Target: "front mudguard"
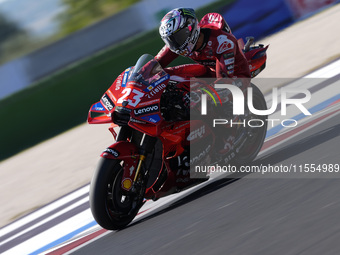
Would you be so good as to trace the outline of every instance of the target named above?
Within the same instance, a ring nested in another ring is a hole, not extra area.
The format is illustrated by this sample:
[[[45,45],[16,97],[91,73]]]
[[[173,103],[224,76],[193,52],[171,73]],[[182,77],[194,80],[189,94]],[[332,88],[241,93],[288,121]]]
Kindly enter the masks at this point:
[[[104,158],[113,159],[121,159],[125,161],[126,159],[133,158],[139,158],[139,156],[138,149],[136,145],[130,142],[126,141],[120,141],[111,145],[106,149],[103,152],[100,156]]]
[[[104,158],[124,161],[123,166],[124,169],[122,181],[122,188],[128,191],[131,189],[131,185],[135,177],[136,171],[140,156],[139,151],[136,145],[130,142],[126,141],[120,141],[113,144],[106,149],[100,156]]]

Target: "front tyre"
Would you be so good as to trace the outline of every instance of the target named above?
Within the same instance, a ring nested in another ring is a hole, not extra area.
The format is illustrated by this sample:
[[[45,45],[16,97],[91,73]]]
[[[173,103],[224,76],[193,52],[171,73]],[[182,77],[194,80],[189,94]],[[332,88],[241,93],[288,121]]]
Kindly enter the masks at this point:
[[[121,188],[121,185],[123,173],[123,161],[103,158],[101,158],[90,184],[90,207],[94,218],[100,226],[108,230],[118,230],[125,227],[133,220],[142,204],[142,199],[135,195],[129,194]]]

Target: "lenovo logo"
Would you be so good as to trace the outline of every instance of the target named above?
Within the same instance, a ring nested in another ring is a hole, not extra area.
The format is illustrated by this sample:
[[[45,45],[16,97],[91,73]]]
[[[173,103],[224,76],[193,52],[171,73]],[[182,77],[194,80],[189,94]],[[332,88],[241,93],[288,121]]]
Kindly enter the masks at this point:
[[[105,94],[102,98],[102,103],[103,101],[104,105],[107,109],[107,110],[111,111],[114,107],[114,104],[110,98],[109,98],[107,94]]]
[[[159,110],[159,108],[158,104],[154,104],[149,106],[136,109],[134,109],[134,112],[135,116],[139,116],[145,114],[147,114],[155,112]]]

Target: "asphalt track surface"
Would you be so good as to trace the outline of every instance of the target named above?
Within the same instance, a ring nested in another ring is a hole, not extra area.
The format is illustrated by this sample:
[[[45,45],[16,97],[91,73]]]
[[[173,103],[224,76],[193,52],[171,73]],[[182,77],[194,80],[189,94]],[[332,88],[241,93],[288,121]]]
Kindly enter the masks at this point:
[[[340,254],[340,223],[338,219],[340,214],[340,179],[334,178],[328,178],[324,175],[317,178],[264,178],[245,174],[241,179],[221,179],[201,189],[159,212],[132,224],[125,229],[117,232],[111,232],[70,254],[222,254]],[[313,163],[339,163],[340,125],[340,115],[338,114],[329,119],[288,141],[263,154],[256,163],[260,164],[283,165]]]

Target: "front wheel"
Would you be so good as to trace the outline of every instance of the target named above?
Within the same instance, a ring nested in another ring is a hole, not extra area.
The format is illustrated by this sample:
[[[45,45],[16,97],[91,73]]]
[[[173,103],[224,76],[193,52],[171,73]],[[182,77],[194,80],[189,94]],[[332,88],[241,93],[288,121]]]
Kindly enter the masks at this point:
[[[236,155],[234,159],[233,158],[233,163],[237,165],[245,165],[251,163],[256,157],[260,151],[264,142],[267,130],[267,116],[263,116],[252,114],[254,113],[249,112],[245,119],[247,124],[246,131],[246,135],[247,137],[245,141],[236,151]],[[262,93],[256,85],[252,84],[251,83],[253,91],[253,105],[255,109],[260,110],[267,110],[267,107],[265,99]]]
[[[121,187],[123,172],[123,161],[103,158],[102,157],[91,181],[90,188],[90,207],[94,218],[101,227],[110,230],[118,230],[127,226],[135,217],[142,204],[143,196],[133,195],[123,190]]]

